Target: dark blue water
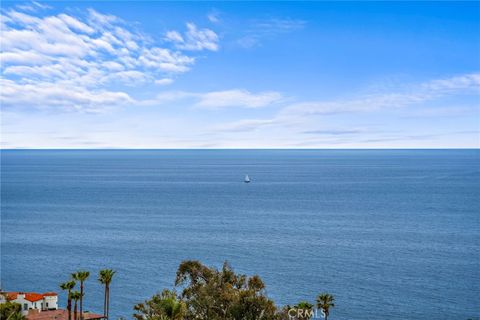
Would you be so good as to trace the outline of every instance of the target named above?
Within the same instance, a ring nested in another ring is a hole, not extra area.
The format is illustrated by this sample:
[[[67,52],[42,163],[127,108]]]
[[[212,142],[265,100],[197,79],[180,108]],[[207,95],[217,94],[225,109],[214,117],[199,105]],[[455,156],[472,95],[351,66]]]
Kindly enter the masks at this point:
[[[58,284],[79,268],[85,268],[94,273],[86,284],[85,309],[101,312],[103,295],[96,274],[100,268],[110,267],[118,271],[111,288],[111,315],[131,318],[133,305],[165,287],[172,288],[177,266],[183,259],[198,259],[209,265],[219,266],[227,259],[238,272],[260,275],[266,282],[268,295],[280,305],[314,299],[319,292],[328,291],[336,296],[336,306],[332,312],[332,319],[457,319],[478,318],[480,310],[480,150],[254,150],[76,151],[1,151],[1,285],[4,290],[59,291]],[[250,174],[253,183],[243,184],[244,174]]]

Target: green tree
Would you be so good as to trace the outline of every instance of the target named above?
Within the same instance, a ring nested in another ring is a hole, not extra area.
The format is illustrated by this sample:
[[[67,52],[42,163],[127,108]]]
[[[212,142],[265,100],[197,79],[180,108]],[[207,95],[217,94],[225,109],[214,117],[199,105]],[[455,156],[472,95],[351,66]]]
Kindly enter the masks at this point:
[[[274,319],[277,317],[275,304],[265,294],[265,285],[259,276],[248,277],[242,274],[236,274],[226,261],[220,271],[213,268],[206,267],[198,261],[183,261],[178,268],[175,285],[183,287],[181,295],[187,306],[186,319],[199,319],[218,320],[222,319],[243,320]]]
[[[89,276],[90,274],[90,272],[86,271],[79,271],[77,272],[72,274],[72,278],[80,282],[80,319],[83,319],[83,306],[84,288],[84,283]]]
[[[98,279],[100,283],[101,283],[105,286],[104,295],[104,316],[107,320],[109,316],[109,304],[110,284],[114,275],[117,272],[111,269],[102,269],[104,270],[100,270]]]
[[[335,300],[334,296],[327,293],[323,293],[318,296],[316,301],[317,303],[317,307],[322,310],[325,316],[325,320],[327,320],[329,315],[330,308],[335,306],[334,301]]]
[[[313,308],[313,304],[310,303],[306,301],[301,301],[294,307],[295,311],[295,318],[299,320],[307,320],[312,318],[314,314]]]
[[[140,320],[180,320],[185,318],[187,305],[177,297],[175,293],[169,290],[165,290],[160,294],[154,295],[151,299],[139,304],[135,305],[133,309],[137,312],[134,315],[135,319]]]
[[[0,304],[0,319],[5,320],[24,320],[27,318],[26,317],[22,315],[21,305],[20,304],[9,301]]]
[[[74,302],[74,320],[78,320],[78,302],[79,298],[81,301],[82,294],[78,291],[74,291],[70,293],[70,300],[71,298]]]
[[[71,291],[75,286],[76,282],[72,280],[72,281],[65,282],[61,284],[60,283],[60,288],[67,291],[67,304],[68,320],[71,320],[71,299],[70,295]]]

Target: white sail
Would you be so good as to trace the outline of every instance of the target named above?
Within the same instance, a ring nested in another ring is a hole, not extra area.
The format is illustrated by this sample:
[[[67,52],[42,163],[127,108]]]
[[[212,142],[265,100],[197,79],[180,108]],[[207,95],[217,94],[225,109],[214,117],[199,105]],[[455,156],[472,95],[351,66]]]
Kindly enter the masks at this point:
[[[245,182],[248,183],[250,182],[250,179],[248,175],[246,175],[245,178]]]

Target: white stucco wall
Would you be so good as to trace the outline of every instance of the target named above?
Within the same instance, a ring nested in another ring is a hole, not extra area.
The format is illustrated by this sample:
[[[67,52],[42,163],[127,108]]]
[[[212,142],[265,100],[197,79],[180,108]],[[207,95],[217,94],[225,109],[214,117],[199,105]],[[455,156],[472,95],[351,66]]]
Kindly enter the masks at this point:
[[[33,308],[34,305],[29,301],[27,300],[25,300],[25,295],[21,294],[18,294],[16,299],[11,301],[20,304],[22,309],[22,314],[24,315],[28,314],[28,310]]]
[[[48,303],[48,307],[47,305],[45,305],[45,309],[58,309],[58,296],[45,296],[44,299],[45,303]]]
[[[58,296],[44,296],[43,299],[33,302],[31,302],[25,299],[25,294],[17,294],[17,298],[16,299],[11,301],[21,305],[23,315],[27,315],[29,309],[35,309],[40,311],[44,310],[53,309],[58,309]],[[47,305],[48,302],[48,307]]]

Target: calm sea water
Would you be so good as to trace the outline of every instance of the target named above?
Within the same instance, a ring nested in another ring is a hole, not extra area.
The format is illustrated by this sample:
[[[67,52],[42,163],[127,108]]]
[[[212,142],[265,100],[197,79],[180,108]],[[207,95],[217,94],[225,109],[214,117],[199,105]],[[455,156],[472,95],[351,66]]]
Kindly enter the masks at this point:
[[[94,273],[86,284],[85,309],[101,313],[103,296],[96,274],[100,268],[110,267],[118,271],[111,288],[111,315],[131,318],[132,306],[164,288],[172,288],[177,266],[183,259],[198,259],[207,264],[218,267],[227,259],[238,272],[260,275],[266,282],[268,295],[279,304],[293,304],[301,300],[313,301],[318,292],[327,291],[336,296],[336,306],[332,312],[332,319],[457,319],[478,318],[480,313],[480,150],[189,150],[138,151],[102,150],[52,151],[8,150],[1,153],[1,284],[3,290],[59,291],[58,284],[69,277],[69,273],[83,267]],[[243,183],[244,174],[250,174],[252,184]]]

